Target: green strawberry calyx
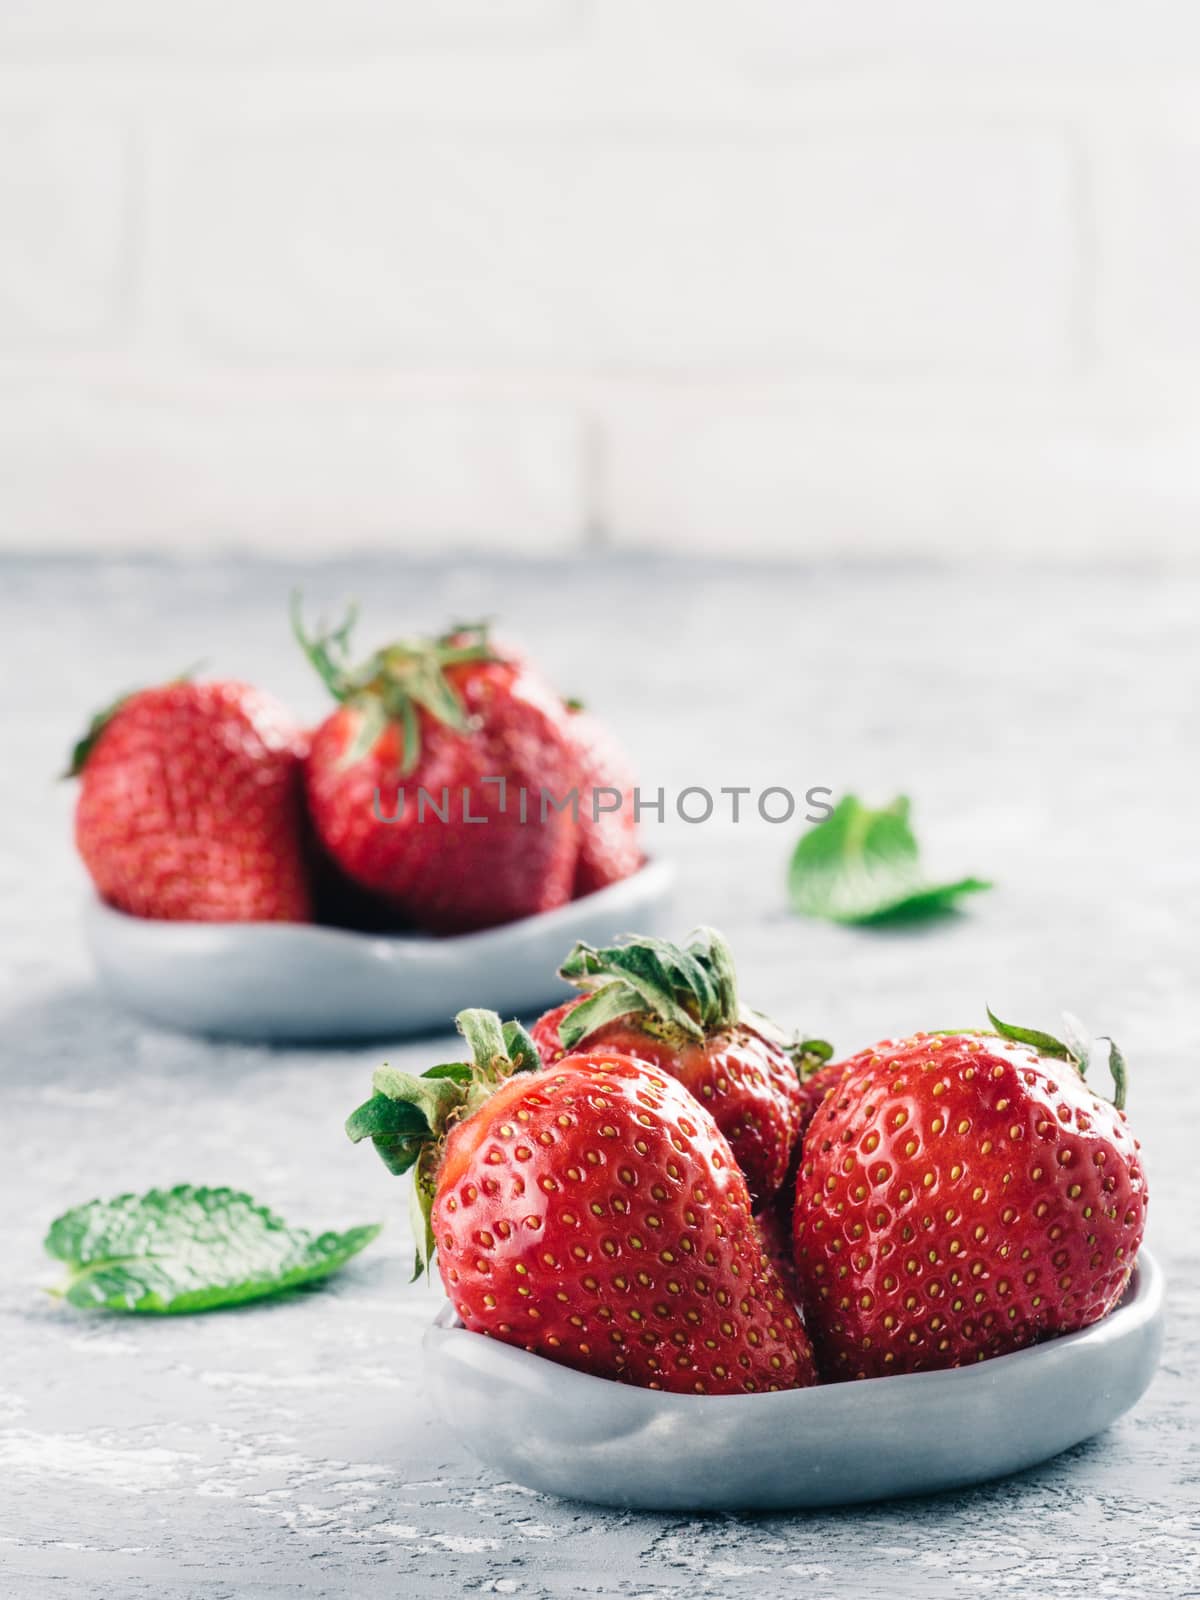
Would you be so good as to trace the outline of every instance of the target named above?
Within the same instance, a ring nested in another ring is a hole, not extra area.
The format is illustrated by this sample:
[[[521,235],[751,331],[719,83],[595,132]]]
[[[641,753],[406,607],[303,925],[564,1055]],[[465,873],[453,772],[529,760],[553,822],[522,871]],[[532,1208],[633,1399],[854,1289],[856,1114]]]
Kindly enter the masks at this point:
[[[80,776],[96,744],[104,730],[116,715],[139,691],[130,691],[121,695],[92,716],[84,732],[73,746],[65,770],[60,774],[64,780]]]
[[[348,1136],[355,1144],[369,1138],[389,1171],[398,1176],[413,1170],[412,1219],[416,1251],[414,1279],[427,1269],[434,1250],[431,1217],[438,1169],[447,1135],[453,1126],[476,1113],[513,1074],[535,1071],[541,1066],[537,1048],[527,1031],[516,1020],[502,1024],[496,1012],[469,1008],[459,1013],[455,1023],[470,1048],[470,1060],[438,1064],[417,1077],[385,1064],[373,1074],[371,1097],[352,1112],[345,1125]]]
[[[140,688],[127,691],[119,696],[92,716],[84,732],[72,748],[67,766],[60,776],[64,780],[79,777],[105,728],[126,705],[144,691]],[[196,662],[167,681],[171,684],[191,682],[197,672],[203,668],[204,662]]]
[[[1110,1036],[1094,1036],[1070,1013],[1063,1013],[1065,1041],[1040,1030],[1021,1027],[1003,1022],[987,1007],[987,1015],[996,1034],[1011,1041],[1028,1045],[1045,1057],[1067,1061],[1085,1078],[1089,1067],[1098,1054],[1098,1047],[1106,1046],[1107,1065],[1113,1080],[1113,1104],[1117,1110],[1123,1110],[1126,1102],[1127,1082],[1127,1067],[1123,1054]]]
[[[458,624],[439,636],[402,639],[373,652],[366,660],[356,664],[350,660],[351,636],[358,614],[353,605],[335,628],[321,624],[309,635],[303,621],[301,596],[297,590],[291,599],[291,625],[298,644],[334,699],[360,713],[358,726],[341,762],[349,766],[370,751],[389,725],[397,725],[403,732],[402,775],[408,776],[417,768],[421,751],[420,709],[453,731],[467,735],[474,726],[458,691],[446,675],[446,668],[466,662],[495,662],[500,660],[489,641],[489,625],[485,622]]]
[[[828,1040],[808,1036],[806,1030],[796,1030],[790,1035],[769,1017],[742,1004],[739,1011],[739,1021],[781,1050],[791,1061],[802,1084],[819,1072],[834,1058],[835,1046]]]
[[[713,929],[701,927],[692,934],[686,947],[648,936],[625,935],[618,943],[600,948],[578,941],[560,967],[558,974],[587,996],[559,1022],[559,1036],[565,1048],[573,1049],[612,1021],[628,1018],[649,1034],[679,1042],[703,1040],[732,1026],[740,1018],[736,970],[728,943]]]
[[[785,1047],[795,1066],[801,1082],[807,1081],[831,1061],[834,1054],[834,1047],[829,1041],[822,1039],[813,1039],[798,1036]]]
[[[558,1024],[559,1039],[567,1050],[575,1049],[611,1022],[626,1018],[649,1035],[677,1044],[699,1043],[742,1023],[788,1052],[802,1079],[832,1057],[833,1047],[823,1040],[789,1038],[768,1018],[741,1003],[733,954],[725,938],[713,928],[699,927],[684,946],[654,937],[627,935],[614,945],[599,948],[577,942],[558,972],[586,996]]]

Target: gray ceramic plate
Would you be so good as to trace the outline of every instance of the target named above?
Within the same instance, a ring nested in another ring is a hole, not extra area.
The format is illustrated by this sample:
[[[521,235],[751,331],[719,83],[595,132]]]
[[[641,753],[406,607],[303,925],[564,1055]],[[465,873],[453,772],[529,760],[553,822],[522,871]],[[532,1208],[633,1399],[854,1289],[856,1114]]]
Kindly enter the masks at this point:
[[[602,944],[625,932],[666,933],[674,871],[662,861],[649,863],[630,878],[554,911],[480,933],[440,940],[420,935],[374,935],[314,925],[169,922],[130,917],[93,899],[84,914],[88,942],[101,980],[123,1004],[157,1022],[188,1031],[255,1041],[301,1041],[398,1036],[447,1027],[463,1006],[485,1006],[509,1015],[533,1012],[564,994],[555,972],[576,939]]]
[[[652,1510],[722,1511],[810,1507],[884,1499],[960,1487],[1028,1468],[1099,1432],[1133,1406],[1150,1383],[1160,1355],[1163,1324],[1163,1276],[1150,1255],[1143,1250],[1127,1295],[1114,1313],[1087,1330],[972,1367],[773,1394],[714,1397],[663,1394],[590,1377],[462,1329],[448,1305],[425,1335],[426,1370],[435,1404],[460,1441],[493,1470],[524,1485],[565,1497],[607,1505]]]

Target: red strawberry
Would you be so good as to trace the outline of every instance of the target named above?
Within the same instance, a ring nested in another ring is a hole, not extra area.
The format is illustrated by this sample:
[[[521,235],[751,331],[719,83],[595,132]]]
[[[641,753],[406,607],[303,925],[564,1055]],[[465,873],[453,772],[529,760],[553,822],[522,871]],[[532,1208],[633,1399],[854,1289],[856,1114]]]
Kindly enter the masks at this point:
[[[397,918],[442,935],[489,927],[560,906],[571,896],[578,852],[578,824],[568,799],[579,777],[563,705],[524,663],[494,653],[483,627],[464,628],[438,639],[404,641],[379,650],[357,669],[345,663],[349,625],[309,641],[297,622],[297,636],[340,705],[315,731],[304,775],[310,815],[322,845],[351,880],[388,902]]]
[[[764,1253],[774,1269],[790,1301],[800,1310],[802,1306],[802,1288],[793,1253],[790,1207],[783,1205],[781,1196],[773,1203],[755,1212],[755,1219]]]
[[[568,702],[569,730],[575,749],[580,778],[580,838],[573,893],[576,899],[632,875],[643,862],[634,810],[635,779],[627,760],[606,728],[576,702]]]
[[[277,702],[254,688],[235,682],[196,683],[181,680],[130,695],[96,718],[74,752],[70,772],[81,777],[75,824],[76,844],[100,895],[113,906],[141,917],[201,921],[305,921],[311,913],[303,859],[300,782],[304,737]]]
[[[836,1091],[824,1101],[806,1137],[794,1219],[795,1258],[804,1284],[807,1321],[826,1377],[868,1377],[963,1365],[1084,1327],[1105,1315],[1123,1294],[1143,1233],[1147,1193],[1138,1151],[1122,1110],[1125,1070],[1114,1045],[1109,1056],[1118,1090],[1115,1107],[1091,1092],[1082,1078],[1089,1049],[993,1020],[997,1034],[924,1034],[875,1046],[848,1061]]]
[[[344,873],[313,838],[310,824],[307,852],[314,907],[314,919],[321,924],[361,932],[391,933],[408,931],[407,925],[394,905],[364,889]]]
[[[800,1066],[802,1104],[800,1130],[801,1139],[812,1121],[825,1097],[838,1081],[845,1066],[844,1062],[825,1059],[812,1053],[809,1057],[806,1071],[804,1065]],[[810,1052],[815,1041],[809,1041]]]
[[[715,930],[699,929],[685,949],[653,938],[632,938],[605,950],[577,943],[559,972],[586,993],[541,1017],[532,1030],[543,1061],[550,1064],[585,1045],[628,1053],[674,1076],[709,1110],[730,1144],[756,1201],[764,1201],[782,1185],[801,1124],[803,1097],[798,1076],[798,1052],[823,1051],[826,1059],[832,1048],[817,1040],[792,1048],[770,1021],[739,1004],[735,968],[729,946]]]
[[[800,1077],[801,1112],[799,1129],[783,1183],[767,1203],[755,1211],[765,1248],[791,1298],[802,1306],[801,1282],[796,1267],[792,1239],[796,1191],[803,1150],[804,1136],[824,1099],[839,1079],[846,1063],[824,1060],[824,1055],[833,1053],[824,1041],[806,1041],[803,1045],[789,1047]]]
[[[421,1079],[381,1068],[373,1095],[346,1124],[352,1139],[371,1137],[393,1172],[416,1166],[417,1193],[429,1228],[419,1254],[426,1260],[435,1246],[442,1281],[465,1326],[589,1373],[653,1388],[711,1394],[800,1387],[814,1381],[810,1349],[799,1319],[762,1251],[743,1178],[716,1124],[673,1078],[610,1050],[593,1050],[539,1070],[533,1041],[515,1023],[502,1027],[494,1013],[467,1011],[457,1019],[472,1048],[473,1063],[437,1068]]]

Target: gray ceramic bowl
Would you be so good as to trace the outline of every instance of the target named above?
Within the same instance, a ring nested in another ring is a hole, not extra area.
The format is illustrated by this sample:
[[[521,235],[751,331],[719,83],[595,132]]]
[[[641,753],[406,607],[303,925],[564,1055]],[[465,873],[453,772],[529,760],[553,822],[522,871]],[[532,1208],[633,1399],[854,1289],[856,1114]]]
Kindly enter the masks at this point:
[[[155,1021],[182,1030],[255,1041],[343,1040],[402,1035],[449,1027],[456,1012],[467,1005],[488,1007],[510,1015],[531,1012],[564,995],[555,971],[576,939],[602,944],[625,932],[666,933],[674,869],[657,860],[627,879],[556,910],[476,934],[440,939],[419,935],[373,935],[314,925],[166,922],[127,916],[93,899],[86,908],[84,928],[102,982],[123,1004]]]
[[[773,1394],[709,1397],[665,1394],[590,1377],[461,1328],[448,1305],[425,1335],[426,1373],[437,1409],[462,1443],[495,1472],[539,1491],[606,1505],[652,1510],[724,1511],[822,1506],[891,1498],[960,1487],[1028,1468],[1103,1430],[1134,1405],[1149,1384],[1159,1360],[1163,1325],[1163,1276],[1151,1256],[1143,1250],[1127,1294],[1118,1309],[1090,1329],[972,1367]]]

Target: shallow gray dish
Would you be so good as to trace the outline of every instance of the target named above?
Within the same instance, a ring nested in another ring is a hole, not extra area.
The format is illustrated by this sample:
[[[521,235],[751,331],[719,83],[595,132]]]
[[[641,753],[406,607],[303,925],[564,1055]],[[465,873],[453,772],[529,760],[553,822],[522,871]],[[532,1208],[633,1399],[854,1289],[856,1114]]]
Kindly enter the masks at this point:
[[[674,873],[666,862],[652,861],[626,880],[552,911],[480,933],[441,939],[415,934],[379,935],[305,924],[170,922],[131,917],[93,899],[85,910],[86,936],[101,979],[119,1001],[155,1021],[181,1030],[254,1041],[303,1041],[390,1037],[449,1027],[456,1012],[466,1006],[486,1006],[509,1015],[531,1012],[565,994],[555,972],[576,939],[605,944],[624,932],[666,933]]]
[[[1155,1260],[1143,1250],[1128,1292],[1115,1312],[1087,1330],[971,1367],[772,1394],[714,1397],[665,1394],[590,1377],[461,1328],[448,1304],[424,1336],[426,1372],[435,1404],[460,1441],[495,1472],[534,1489],[599,1504],[648,1510],[713,1511],[814,1507],[900,1497],[960,1487],[1028,1468],[1103,1430],[1135,1404],[1149,1384],[1159,1360],[1163,1326],[1163,1280]]]

